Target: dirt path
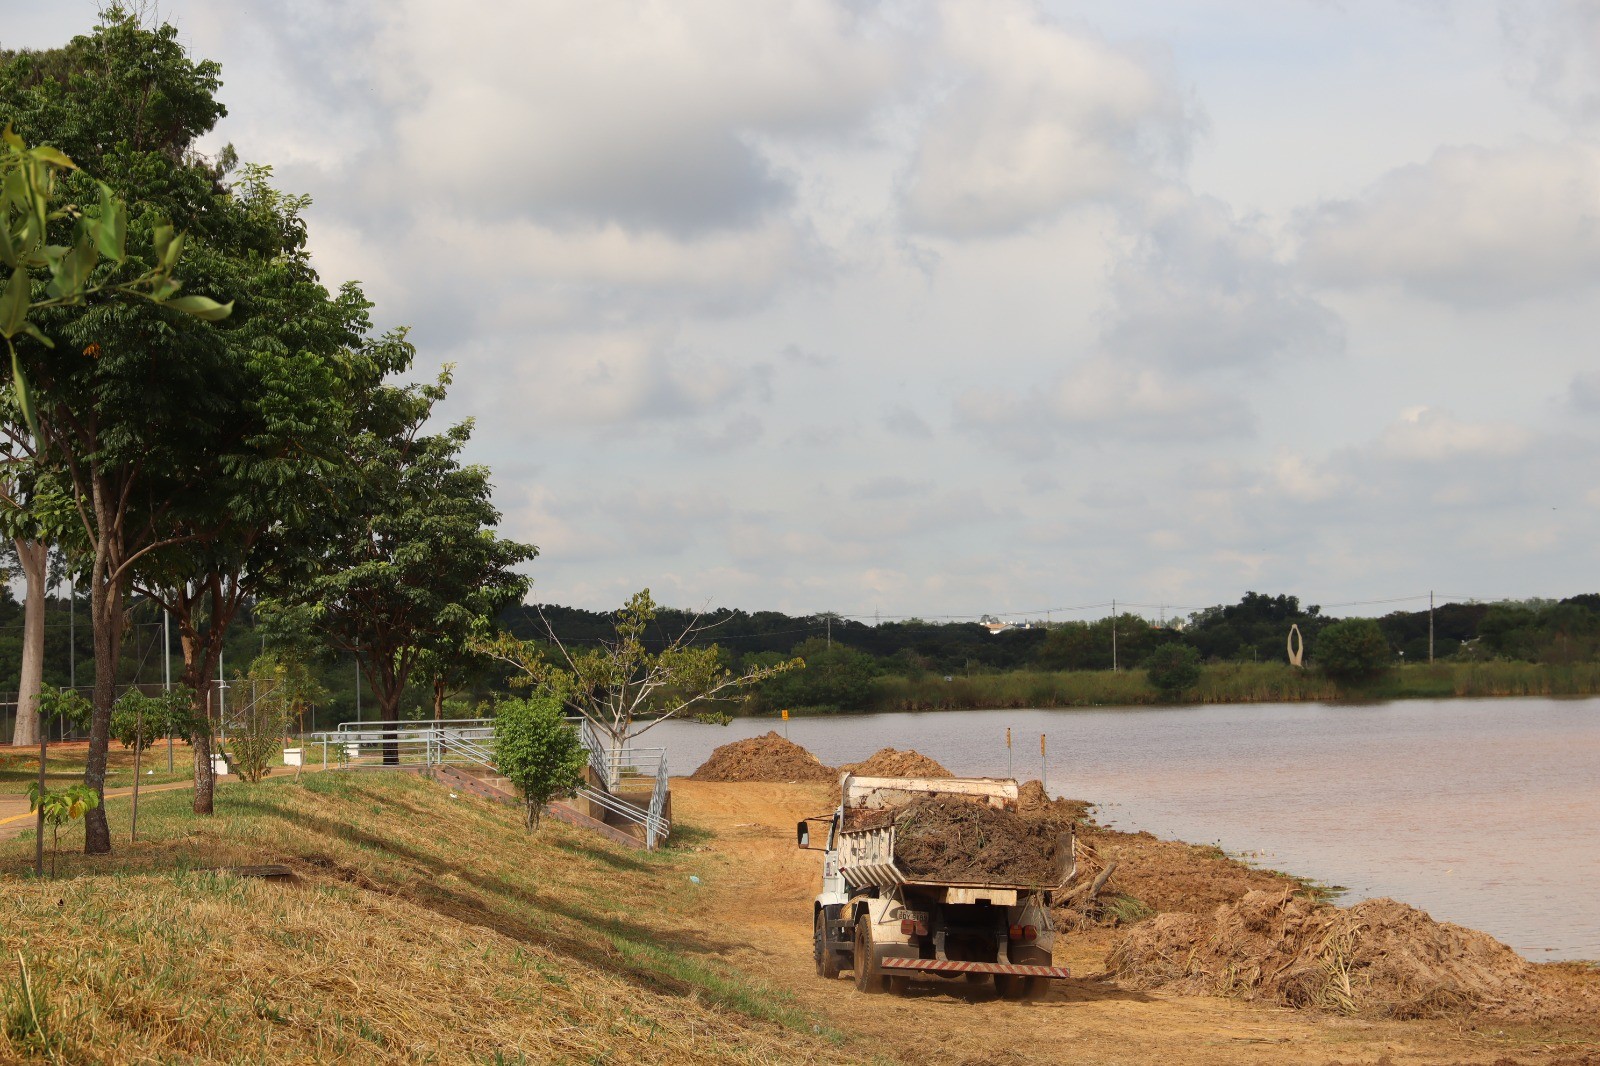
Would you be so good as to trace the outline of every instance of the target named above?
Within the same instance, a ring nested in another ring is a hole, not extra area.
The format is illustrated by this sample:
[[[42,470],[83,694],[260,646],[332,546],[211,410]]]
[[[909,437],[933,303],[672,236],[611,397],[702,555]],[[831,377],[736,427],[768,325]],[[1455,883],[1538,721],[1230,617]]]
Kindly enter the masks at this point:
[[[1493,1021],[1445,1023],[1370,1022],[1255,1007],[1212,997],[1177,997],[1128,991],[1096,978],[1110,940],[1105,933],[1065,934],[1058,939],[1057,960],[1081,976],[1057,984],[1048,1000],[1032,1004],[997,1001],[992,991],[968,992],[963,985],[916,984],[906,997],[861,995],[845,976],[831,983],[815,976],[811,959],[811,905],[819,879],[820,854],[794,848],[795,820],[830,809],[828,786],[725,783],[675,780],[673,802],[680,819],[717,832],[709,847],[717,860],[708,887],[718,930],[724,937],[742,933],[728,961],[792,992],[803,1004],[826,1015],[842,1032],[861,1035],[852,1050],[904,1063],[1013,1064],[1079,1062],[1147,1066],[1308,1063],[1317,1066],[1483,1063],[1535,1063],[1557,1066],[1600,1064],[1600,1035],[1512,1029]]]

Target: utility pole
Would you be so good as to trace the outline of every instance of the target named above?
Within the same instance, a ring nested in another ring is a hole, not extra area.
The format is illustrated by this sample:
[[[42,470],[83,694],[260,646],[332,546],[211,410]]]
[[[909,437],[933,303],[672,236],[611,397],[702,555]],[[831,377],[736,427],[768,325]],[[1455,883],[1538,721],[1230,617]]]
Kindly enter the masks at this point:
[[[1430,598],[1429,617],[1429,664],[1434,663],[1434,592],[1430,589],[1429,600]]]
[[[75,629],[75,579],[69,579],[69,688],[76,692],[75,669],[76,650]],[[65,718],[58,715],[58,739],[64,740],[66,728]]]
[[[825,617],[827,637],[827,646],[831,651],[831,613]]]
[[[1113,672],[1117,672],[1118,666],[1117,629],[1116,625],[1117,621],[1116,600],[1112,599],[1112,632]]]
[[[163,661],[164,693],[170,700],[171,684],[170,622],[170,615],[162,605],[163,639]],[[168,772],[173,773],[174,767],[173,736],[169,727],[167,734]]]
[[[361,673],[359,661],[359,652],[357,649],[355,658],[356,674],[356,700],[357,720],[358,726],[362,719],[361,696]]]

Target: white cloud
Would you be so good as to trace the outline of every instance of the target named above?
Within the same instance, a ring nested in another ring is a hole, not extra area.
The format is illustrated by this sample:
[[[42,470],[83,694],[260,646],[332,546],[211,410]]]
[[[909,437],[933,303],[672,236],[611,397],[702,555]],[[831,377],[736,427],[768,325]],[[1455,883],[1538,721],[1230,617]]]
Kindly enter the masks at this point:
[[[1376,444],[1378,452],[1389,458],[1425,462],[1440,462],[1465,457],[1495,457],[1517,455],[1527,450],[1533,435],[1519,426],[1505,422],[1475,422],[1458,419],[1449,413],[1424,407],[1413,407],[1402,412],[1400,419],[1386,428]]]
[[[1250,433],[1255,418],[1239,398],[1178,381],[1159,370],[1103,357],[1080,363],[1052,381],[1022,394],[993,391],[971,391],[958,397],[955,404],[956,425],[1024,458],[1039,459],[1051,454],[1058,443],[1066,439],[1078,447],[1095,447],[1108,441],[1201,442]]]
[[[391,98],[403,107],[395,128],[410,173],[429,186],[468,197],[487,213],[523,212],[550,222],[606,223],[680,232],[746,226],[789,199],[789,181],[773,171],[751,138],[762,133],[805,133],[857,125],[892,82],[898,61],[884,35],[870,33],[869,18],[834,0],[792,0],[756,5],[736,0],[711,0],[643,6],[623,0],[570,0],[511,6],[489,0],[410,0],[395,6],[379,45],[394,59],[386,84]]]
[[[1392,283],[1415,295],[1462,305],[1494,304],[1585,289],[1600,281],[1600,148],[1575,143],[1566,145],[1530,144],[1508,149],[1453,147],[1439,149],[1427,162],[1393,170],[1354,199],[1322,205],[1304,219],[1303,265],[1311,278],[1339,287]]]
[[[989,4],[947,3],[940,7],[935,67],[948,85],[926,121],[904,181],[904,211],[913,229],[954,237],[985,236],[1015,231],[1084,201],[1121,200],[1148,182],[1148,172],[1176,167],[1188,151],[1194,120],[1185,101],[1147,57],[1107,43],[1087,27],[1058,24],[1029,4],[1009,1]]]
[[[1573,122],[1586,126],[1600,120],[1600,9],[1590,0],[1501,0],[1501,23],[1510,47],[1510,74],[1514,82],[1526,86],[1534,97]]]
[[[1255,366],[1282,358],[1327,357],[1343,349],[1343,327],[1338,317],[1307,294],[1280,259],[1274,243],[1257,227],[1239,220],[1224,203],[1169,187],[1145,205],[1142,229],[1135,251],[1113,270],[1111,308],[1102,341],[1107,351],[1146,363],[1198,372],[1233,366]]]
[[[767,366],[709,358],[684,348],[669,331],[641,329],[546,336],[533,344],[479,358],[474,365],[486,398],[542,423],[610,430],[661,421],[671,422],[696,417],[711,418],[726,412],[734,401],[763,393],[769,378]],[[736,420],[730,431],[748,435],[748,426]]]

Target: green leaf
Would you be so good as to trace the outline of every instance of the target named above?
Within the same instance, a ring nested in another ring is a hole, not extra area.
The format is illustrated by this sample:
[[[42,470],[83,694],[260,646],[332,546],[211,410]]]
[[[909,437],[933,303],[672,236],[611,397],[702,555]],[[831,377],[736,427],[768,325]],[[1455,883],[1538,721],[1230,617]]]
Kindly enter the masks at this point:
[[[35,440],[41,443],[43,439],[38,426],[35,407],[30,389],[21,368],[17,352],[8,339],[8,345],[11,349],[13,380],[13,388],[26,423]]]
[[[15,336],[25,321],[30,307],[31,286],[27,271],[19,266],[13,272],[9,282],[0,298],[0,334],[7,338]]]
[[[53,341],[48,337],[31,321],[25,321],[20,329],[22,333],[31,337],[47,348],[53,349],[55,346]]]
[[[5,127],[4,131],[0,133],[0,139],[3,139],[6,144],[15,150],[20,152],[25,149],[25,144],[22,138],[15,133],[10,122],[8,122]]]
[[[76,164],[66,155],[53,147],[45,146],[40,146],[33,149],[33,154],[39,159],[52,165],[68,169],[77,169]]]
[[[103,182],[100,186],[101,200],[101,214],[95,225],[95,235],[101,255],[120,263],[125,259],[126,231],[126,207]]]
[[[228,317],[231,313],[233,301],[221,305],[210,298],[202,296],[183,296],[166,301],[163,305],[206,321],[219,321]]]
[[[182,232],[176,232],[161,253],[161,266],[169,273],[175,269],[184,247],[185,237]]]
[[[152,244],[155,258],[157,262],[165,262],[167,250],[175,235],[175,231],[171,225],[163,223],[155,225],[152,232]]]
[[[0,258],[6,266],[13,267],[17,266],[17,258],[10,231],[9,218],[0,217]]]

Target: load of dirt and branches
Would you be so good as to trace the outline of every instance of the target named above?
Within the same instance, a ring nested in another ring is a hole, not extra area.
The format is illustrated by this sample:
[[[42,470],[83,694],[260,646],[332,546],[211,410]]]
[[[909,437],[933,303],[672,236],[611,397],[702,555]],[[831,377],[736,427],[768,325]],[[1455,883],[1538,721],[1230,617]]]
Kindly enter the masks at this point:
[[[885,812],[862,812],[868,818],[893,822],[895,829],[895,858],[906,874],[913,879],[957,883],[985,883],[1047,886],[1055,880],[1057,848],[1062,828],[1050,821],[958,797],[926,796]],[[872,824],[864,819],[853,825]]]
[[[1133,987],[1213,995],[1362,1016],[1407,1019],[1473,1013],[1529,1018],[1565,1014],[1585,1005],[1574,1003],[1569,992],[1554,987],[1538,969],[1489,935],[1433,919],[1424,912],[1389,899],[1372,899],[1344,909],[1285,892],[1252,891],[1236,902],[1217,907],[1210,916],[1166,912],[1129,930],[1106,959],[1109,972]]]
[[[841,765],[840,769],[859,776],[878,777],[933,778],[948,778],[954,776],[951,772],[935,760],[914,750],[901,750],[886,746],[862,762]]]
[[[836,774],[802,746],[795,744],[775,731],[770,731],[764,735],[734,742],[716,748],[705,762],[691,775],[695,780],[735,782],[807,782],[836,780]]]

